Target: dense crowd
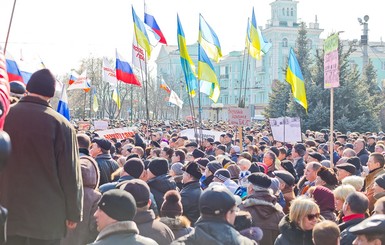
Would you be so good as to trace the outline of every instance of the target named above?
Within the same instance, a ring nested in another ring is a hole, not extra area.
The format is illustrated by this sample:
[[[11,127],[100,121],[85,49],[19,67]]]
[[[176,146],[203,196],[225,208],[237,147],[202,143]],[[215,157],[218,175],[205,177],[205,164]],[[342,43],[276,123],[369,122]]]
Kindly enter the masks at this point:
[[[26,88],[28,95],[22,97],[13,104],[6,118],[4,128],[11,138],[12,151],[2,167],[0,178],[0,204],[8,209],[7,244],[117,244],[323,244],[385,244],[385,136],[383,132],[349,133],[333,132],[335,142],[330,142],[330,132],[326,129],[319,132],[305,131],[302,142],[285,143],[275,141],[267,127],[256,124],[244,127],[239,137],[236,127],[225,123],[205,123],[204,128],[223,132],[219,138],[192,139],[182,135],[181,130],[194,126],[190,123],[180,121],[140,123],[131,137],[119,140],[100,138],[97,131],[77,132],[69,122],[50,107],[49,102],[55,91],[55,79],[49,70],[43,69],[33,74]]]

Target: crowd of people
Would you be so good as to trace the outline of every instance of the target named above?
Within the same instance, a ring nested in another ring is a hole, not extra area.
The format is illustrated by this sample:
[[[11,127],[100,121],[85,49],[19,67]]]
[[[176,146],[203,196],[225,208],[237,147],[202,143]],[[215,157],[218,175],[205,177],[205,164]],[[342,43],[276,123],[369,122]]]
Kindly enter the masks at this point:
[[[4,131],[8,133],[11,140],[12,150],[1,164],[0,181],[0,204],[8,210],[6,244],[59,244],[63,245],[108,244],[290,244],[385,244],[385,136],[384,132],[349,133],[333,132],[335,142],[330,142],[330,133],[327,129],[316,132],[308,130],[304,133],[302,142],[286,143],[275,141],[267,127],[256,124],[243,128],[242,136],[238,137],[237,128],[224,122],[217,124],[211,128],[225,132],[218,138],[192,139],[181,134],[181,130],[188,128],[192,124],[177,122],[143,122],[136,128],[133,136],[125,139],[106,139],[99,136],[97,131],[89,132],[76,131],[72,124],[50,107],[49,100],[55,95],[55,79],[49,70],[45,69],[35,72],[26,86],[27,94],[18,99],[8,110],[10,100],[6,74],[0,69],[1,108],[5,118]]]

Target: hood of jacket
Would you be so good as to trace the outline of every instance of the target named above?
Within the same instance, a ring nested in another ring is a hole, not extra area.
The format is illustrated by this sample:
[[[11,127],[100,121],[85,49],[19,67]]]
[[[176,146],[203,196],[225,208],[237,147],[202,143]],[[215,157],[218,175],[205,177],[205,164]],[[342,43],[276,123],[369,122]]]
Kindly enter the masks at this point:
[[[172,230],[176,230],[190,227],[190,221],[184,216],[178,216],[174,218],[168,217],[162,217],[161,216],[160,221],[165,224]]]
[[[147,182],[150,187],[159,191],[163,193],[167,192],[167,191],[172,189],[175,190],[176,188],[176,183],[173,179],[173,178],[166,174],[155,177]]]
[[[80,159],[81,170],[83,182],[83,186],[86,187],[93,188],[91,189],[96,189],[97,186],[99,186],[100,176],[100,174],[98,166],[96,162],[92,157],[88,156],[81,156]]]

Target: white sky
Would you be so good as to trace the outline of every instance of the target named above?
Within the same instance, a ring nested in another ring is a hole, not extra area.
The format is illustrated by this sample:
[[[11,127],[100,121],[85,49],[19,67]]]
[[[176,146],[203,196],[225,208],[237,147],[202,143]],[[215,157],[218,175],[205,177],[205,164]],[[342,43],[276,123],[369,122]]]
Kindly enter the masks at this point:
[[[16,59],[20,57],[21,48],[25,59],[34,54],[38,54],[42,59],[48,68],[58,75],[68,72],[73,68],[78,68],[79,60],[89,55],[114,57],[115,47],[126,59],[131,59],[131,47],[133,31],[133,25],[131,13],[131,5],[133,5],[138,16],[143,19],[143,0],[112,0],[108,1],[90,0],[17,0],[13,22],[7,49],[11,52]],[[221,43],[223,54],[244,48],[244,42],[247,19],[251,15],[252,7],[254,6],[258,26],[264,26],[271,15],[271,8],[270,4],[274,0],[178,0],[152,0],[147,2],[152,5],[153,13],[169,44],[176,45],[176,14],[179,13],[188,44],[196,42],[198,34],[198,21],[200,12],[216,32]],[[298,18],[307,23],[314,22],[316,14],[321,27],[324,31],[321,35],[322,39],[335,31],[345,31],[340,35],[342,39],[359,39],[362,32],[362,28],[356,19],[369,14],[369,41],[380,41],[383,34],[383,28],[384,16],[380,1],[372,0],[361,1],[335,0],[299,0],[298,7]],[[0,45],[4,47],[12,6],[14,0],[0,0]],[[152,58],[154,60],[159,47],[157,47]]]

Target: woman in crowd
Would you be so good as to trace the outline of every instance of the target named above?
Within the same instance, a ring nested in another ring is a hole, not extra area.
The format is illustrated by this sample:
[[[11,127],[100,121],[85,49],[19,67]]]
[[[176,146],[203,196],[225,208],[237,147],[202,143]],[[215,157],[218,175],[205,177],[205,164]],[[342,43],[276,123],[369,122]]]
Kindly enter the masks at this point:
[[[336,188],[333,192],[335,200],[335,211],[337,212],[337,216],[336,220],[337,224],[339,224],[343,222],[342,217],[343,219],[343,212],[342,208],[347,196],[352,193],[356,191],[354,187],[352,185],[346,184],[348,185],[341,185]]]

